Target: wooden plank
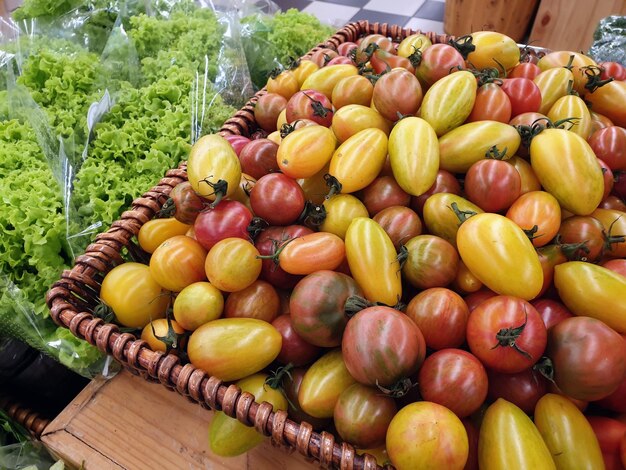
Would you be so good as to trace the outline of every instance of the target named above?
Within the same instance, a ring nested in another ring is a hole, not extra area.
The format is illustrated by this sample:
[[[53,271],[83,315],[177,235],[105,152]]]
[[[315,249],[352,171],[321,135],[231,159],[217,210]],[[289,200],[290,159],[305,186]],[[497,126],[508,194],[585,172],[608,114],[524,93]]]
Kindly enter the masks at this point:
[[[212,454],[208,447],[208,425],[213,413],[156,384],[149,383],[124,371],[110,381],[92,381],[66,409],[43,431],[42,440],[52,453],[75,467],[83,465],[86,470],[137,470],[162,468],[191,469],[205,469],[308,470],[316,467],[297,453],[288,454],[282,450],[272,447],[268,441],[244,455],[233,458],[223,458]]]
[[[608,15],[626,15],[626,0],[541,0],[529,39],[530,44],[544,47],[555,50],[588,51],[593,41],[593,34],[600,20]]]

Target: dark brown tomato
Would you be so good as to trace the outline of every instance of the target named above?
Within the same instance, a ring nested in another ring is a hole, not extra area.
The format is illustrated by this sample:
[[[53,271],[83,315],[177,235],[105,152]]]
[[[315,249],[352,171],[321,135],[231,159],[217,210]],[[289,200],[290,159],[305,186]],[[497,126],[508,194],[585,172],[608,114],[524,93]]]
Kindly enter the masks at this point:
[[[626,259],[611,259],[600,264],[604,267],[620,274],[626,277]]]
[[[278,316],[280,308],[280,299],[276,290],[272,285],[263,280],[257,280],[245,289],[230,293],[226,299],[225,303],[223,316],[227,318],[254,318],[271,323]]]
[[[468,458],[463,470],[479,470],[478,461],[478,449],[479,429],[477,425],[473,422],[471,418],[465,418],[461,420],[465,428],[468,437],[469,451]]]
[[[224,239],[234,237],[241,238],[245,240],[250,239],[247,230],[253,216],[249,209],[243,204],[237,201],[231,200],[223,200],[213,208],[208,208],[199,213],[194,223],[194,234],[195,238],[206,250],[210,250],[215,244]]]
[[[184,181],[173,188],[170,194],[170,197],[174,205],[175,210],[174,214],[174,218],[180,222],[190,225],[193,225],[198,215],[205,207],[205,199],[198,195],[193,189],[191,185],[188,181]]]
[[[618,210],[619,211],[626,212],[626,204],[623,200],[618,197],[614,195],[610,195],[602,201],[598,207],[604,209]]]
[[[537,401],[548,392],[548,382],[546,378],[531,368],[530,368],[517,373],[508,374],[487,370],[489,387],[488,397],[490,401],[495,401],[500,397],[514,404],[528,414],[533,414]]]
[[[342,351],[345,364],[350,374],[359,382],[366,385],[392,387],[401,380],[411,376],[418,370],[425,358],[426,348],[423,336],[417,325],[404,314],[389,307],[381,306],[367,308],[359,312],[348,321],[342,341]]]
[[[309,234],[314,232],[310,228],[299,225],[294,225],[285,227],[270,227],[264,230],[255,240],[255,245],[261,256],[270,256],[275,254],[280,245],[290,239]],[[275,287],[281,289],[290,289],[294,287],[303,276],[294,275],[287,273],[271,259],[263,259],[260,278],[267,281]]]
[[[411,197],[411,201],[410,205],[418,214],[422,214],[424,204],[430,195],[437,193],[449,193],[459,195],[461,194],[461,188],[459,182],[454,175],[446,170],[439,169],[437,175],[435,182],[425,193],[417,197]]]
[[[579,248],[568,249],[562,248],[569,260],[597,261],[602,255],[605,248],[606,240],[606,235],[602,223],[596,218],[589,216],[572,216],[562,221],[558,234],[561,243],[566,244],[579,245]]]
[[[367,209],[371,218],[379,212],[386,208],[393,206],[408,206],[412,197],[400,187],[393,176],[378,176],[372,183],[362,190],[361,200]]]
[[[273,132],[277,130],[277,122],[279,115],[287,106],[287,99],[281,95],[276,93],[266,93],[260,97],[256,104],[255,103],[254,112],[255,120],[262,129],[269,133]]]
[[[309,89],[299,91],[292,96],[287,104],[286,118],[288,123],[292,123],[297,120],[302,119],[308,119],[328,128],[332,123],[333,113],[331,101],[322,93],[311,89]]]
[[[455,247],[444,239],[433,235],[420,235],[408,241],[405,245],[408,251],[408,257],[402,268],[402,276],[413,286],[420,289],[425,289],[433,287],[444,287],[450,284],[456,277],[459,264],[459,256]]]
[[[472,122],[486,120],[496,121],[504,123],[508,123],[511,118],[511,103],[508,97],[496,83],[487,83],[478,89],[474,106],[466,122]]]
[[[359,448],[373,448],[384,445],[387,429],[397,410],[397,406],[392,398],[383,394],[376,388],[355,383],[341,393],[335,406],[333,415],[335,427],[340,437],[345,441]]]
[[[444,349],[434,353],[427,358],[420,369],[418,378],[420,393],[424,400],[440,404],[448,408],[460,418],[466,417],[478,410],[486,398],[488,389],[488,378],[484,367],[476,357],[465,351],[458,349]]]
[[[538,312],[530,303],[522,299],[511,296],[497,296],[486,300],[473,310],[469,318],[467,326],[467,341],[471,351],[486,367],[499,372],[508,373],[520,372],[534,365],[541,357],[546,347],[547,337],[546,328]]]
[[[283,384],[283,389],[288,400],[288,410],[289,418],[298,423],[304,421],[312,425],[315,431],[319,431],[328,427],[333,422],[329,419],[316,418],[305,413],[301,408],[298,399],[298,393],[305,373],[307,369],[305,368],[296,368],[291,370],[289,376],[285,377]]]
[[[297,367],[299,367],[310,364],[321,355],[321,348],[309,343],[299,336],[293,327],[290,315],[280,315],[271,323],[282,336],[282,344],[280,352],[275,360],[285,365],[290,363]]]
[[[431,349],[437,350],[460,347],[465,341],[467,323],[470,313],[466,303],[458,294],[451,290],[444,288],[430,288],[413,297],[407,306],[406,313],[418,326],[424,337],[427,346]]]
[[[599,400],[612,394],[620,385],[626,372],[626,340],[603,322],[592,318],[580,316],[567,319],[562,321],[550,329],[546,355],[552,360],[554,371],[554,379],[557,386],[567,395],[580,400]]]
[[[603,195],[602,200],[604,200],[608,197],[612,190],[614,185],[614,176],[612,171],[604,161],[598,158],[598,163],[599,163],[603,173],[604,183],[604,191]]]
[[[294,223],[299,217],[304,209],[305,201],[305,197],[304,192],[297,181],[281,173],[270,173],[258,179],[250,194],[250,203],[255,215],[262,218],[271,225],[281,225],[285,226]]]
[[[403,206],[392,206],[384,209],[376,214],[373,218],[385,231],[389,236],[394,245],[397,250],[402,245],[412,238],[422,233],[422,223],[418,215],[410,208]]]
[[[590,137],[588,141],[596,156],[607,164],[611,170],[619,170],[626,171],[626,129],[616,126],[611,126],[606,128],[595,131]]]
[[[547,329],[548,329],[562,321],[573,316],[573,315],[564,304],[556,300],[545,298],[532,300],[531,303],[539,313]]]
[[[363,292],[352,278],[344,274],[333,271],[317,271],[305,277],[294,287],[290,300],[290,309],[293,326],[296,332],[309,343],[322,347],[335,347],[341,344],[342,338],[348,319],[345,309],[346,300],[352,296],[362,296]]]
[[[390,72],[385,74],[379,78],[374,86],[372,101],[375,107],[382,116],[394,123],[404,116],[416,114],[421,104],[423,96],[421,85],[414,74],[404,69],[395,69]]]
[[[230,134],[223,137],[228,141],[235,152],[238,156],[243,147],[251,140],[244,136],[234,134]]]
[[[278,144],[268,139],[262,138],[250,142],[242,149],[239,156],[242,172],[247,174],[258,180],[265,175],[279,170],[276,158],[278,148]]]
[[[521,178],[519,173],[514,166],[505,161],[489,159],[485,159],[477,162],[472,165],[467,172],[465,179],[465,191],[469,200],[477,205],[486,212],[502,212],[509,208],[514,201],[521,195]]]
[[[465,68],[465,61],[460,53],[453,47],[447,44],[439,43],[430,46],[423,51],[421,60],[419,64],[416,68],[416,75],[422,85],[426,89],[443,77],[448,75],[459,68]]]
[[[626,171],[621,171],[617,172],[614,172],[614,183],[612,193],[619,198],[624,202],[626,202]]]
[[[490,298],[499,295],[484,286],[483,288],[464,297],[465,302],[467,305],[470,313],[479,305],[484,301]]]
[[[328,64],[328,62],[339,55],[336,51],[328,48],[323,48],[313,53],[309,60],[310,60],[320,67],[322,67]]]

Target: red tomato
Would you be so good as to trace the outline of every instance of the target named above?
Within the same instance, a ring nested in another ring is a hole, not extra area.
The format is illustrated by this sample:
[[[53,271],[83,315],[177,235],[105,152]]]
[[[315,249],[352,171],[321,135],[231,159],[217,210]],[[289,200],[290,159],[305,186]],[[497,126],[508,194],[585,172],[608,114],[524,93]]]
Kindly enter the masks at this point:
[[[511,70],[508,74],[508,78],[526,78],[532,80],[541,73],[541,69],[535,64],[531,62],[521,62]]]
[[[469,449],[469,453],[467,461],[465,465],[464,470],[479,470],[478,461],[478,447],[479,431],[478,427],[474,424],[471,418],[464,418],[462,422],[464,426],[468,437]]]
[[[608,197],[611,192],[613,188],[614,182],[614,175],[612,171],[604,161],[598,158],[598,163],[599,163],[603,173],[604,183],[604,191],[602,199],[604,201]]]
[[[276,158],[278,147],[276,143],[268,139],[263,138],[254,140],[247,144],[240,152],[239,157],[241,164],[242,172],[247,174],[258,180],[260,178],[265,175],[279,170]]]
[[[289,305],[292,323],[295,330],[303,339],[314,345],[322,347],[335,347],[340,345],[344,330],[348,320],[346,312],[346,301],[353,296],[362,296],[363,292],[352,278],[344,274],[331,271],[318,271],[303,278],[294,288],[290,298]]]
[[[602,201],[598,207],[604,209],[616,210],[626,212],[626,203],[621,199],[614,195],[610,195]]]
[[[530,302],[539,313],[547,329],[548,329],[562,321],[573,316],[573,314],[559,301],[551,299],[536,299]]]
[[[281,335],[282,339],[281,350],[276,359],[279,362],[286,365],[290,363],[297,367],[303,366],[311,363],[321,355],[321,348],[310,343],[305,340],[297,333],[293,327],[293,323],[290,315],[280,315],[271,323]]]
[[[620,274],[626,277],[626,259],[613,259],[600,264],[604,267]]]
[[[379,212],[388,207],[395,206],[408,206],[412,197],[402,189],[396,181],[393,176],[378,176],[375,180],[362,190],[361,200],[367,209],[371,217],[375,216]]]
[[[432,194],[439,193],[449,193],[459,195],[461,194],[461,188],[459,182],[453,174],[445,170],[439,169],[436,178],[435,183],[423,194],[417,197],[411,197],[411,206],[418,214],[422,214],[423,207],[426,201]]]
[[[626,202],[626,171],[622,171],[618,172],[614,172],[614,179],[613,194],[620,198],[624,202]]]
[[[207,208],[198,215],[194,224],[194,231],[196,240],[206,249],[209,250],[218,242],[226,238],[236,237],[244,239],[249,239],[247,228],[253,217],[249,209],[243,204],[237,201],[226,200],[222,200],[218,205],[212,208]]]
[[[288,123],[292,123],[299,119],[308,119],[326,127],[330,127],[334,113],[333,114],[332,105],[329,99],[322,93],[318,91],[309,89],[299,91],[292,96],[287,104],[286,118]]]
[[[250,193],[250,202],[255,215],[262,218],[271,225],[288,225],[294,223],[303,212],[305,201],[305,196],[301,187],[296,181],[281,173],[270,173],[260,178]]]
[[[626,170],[626,129],[616,126],[610,126],[596,131],[591,135],[588,142],[597,157],[608,165],[611,170]]]
[[[468,307],[470,313],[479,305],[484,301],[490,298],[499,295],[485,287],[481,288],[481,289],[466,296],[464,299]]]
[[[502,89],[508,96],[511,102],[512,113],[510,114],[514,117],[523,113],[530,112],[538,112],[541,105],[541,92],[535,83],[530,78],[511,78],[503,80]]]
[[[601,448],[605,464],[606,470],[623,470],[621,466],[620,450],[621,442],[626,434],[626,424],[611,418],[599,416],[588,416],[587,418],[595,433]]]
[[[224,307],[224,312],[223,316],[227,318],[256,318],[267,322],[271,322],[278,316],[280,308],[280,299],[274,287],[266,281],[258,280],[254,283],[242,290],[231,293],[227,298]]]
[[[604,408],[614,412],[621,413],[626,413],[626,376],[625,376],[618,388],[610,395],[596,402],[598,404]]]
[[[467,173],[465,179],[465,191],[469,200],[474,203],[487,212],[499,212],[508,209],[515,200],[520,196],[521,186],[521,178],[519,172],[510,164],[505,161],[488,159],[484,159],[472,164]]]
[[[466,122],[472,122],[486,120],[490,120],[505,123],[510,122],[512,109],[510,100],[507,94],[495,83],[487,83],[478,89],[474,106]]]
[[[235,152],[238,156],[243,147],[251,140],[244,136],[234,134],[230,134],[223,137],[228,141]]]
[[[561,209],[557,200],[550,193],[543,191],[530,191],[520,196],[511,206],[506,213],[506,217],[512,220],[528,234],[532,237],[531,241],[535,247],[540,247],[548,244],[555,236],[558,232],[561,222]]]
[[[543,275],[543,283],[542,288],[537,297],[541,297],[552,284],[554,277],[554,269],[556,265],[564,263],[568,261],[567,257],[563,253],[560,245],[552,244],[554,245],[548,245],[538,248],[537,251],[542,269]]]
[[[422,289],[434,287],[444,287],[450,284],[457,276],[457,269],[460,263],[458,253],[454,246],[442,238],[432,235],[420,235],[408,241],[405,246],[408,251],[408,257],[402,268],[402,275],[412,286]]]
[[[470,312],[464,300],[457,293],[445,288],[431,288],[423,291],[411,299],[405,313],[418,325],[428,347],[435,350],[460,347],[465,341],[467,323]]]
[[[349,56],[352,50],[357,48],[358,47],[356,43],[347,41],[341,44],[337,47],[337,51],[339,55],[344,56]]]
[[[328,64],[328,62],[339,55],[336,51],[328,48],[323,48],[311,54],[313,55],[307,60],[309,60],[314,63],[319,67],[323,67]]]
[[[443,349],[432,354],[425,360],[420,369],[418,379],[420,393],[424,400],[440,404],[451,410],[460,418],[466,417],[478,410],[487,396],[488,384],[487,372],[479,360],[468,352],[458,349]]]
[[[447,44],[442,43],[438,43],[430,46],[423,51],[421,60],[415,72],[422,85],[427,88],[443,77],[449,75],[456,67],[465,68],[465,61],[460,53],[453,47]]]
[[[277,93],[266,93],[260,97],[254,107],[254,112],[255,120],[262,129],[269,133],[273,132],[277,130],[277,123],[279,114],[287,107],[287,99],[283,96]],[[236,152],[239,156],[239,152]]]
[[[418,215],[412,209],[402,206],[391,206],[377,213],[373,218],[385,231],[388,234],[396,249],[414,237],[422,234],[422,223]]]
[[[530,367],[540,359],[546,347],[547,335],[545,326],[539,314],[531,304],[519,298],[508,296],[497,296],[486,300],[473,310],[469,318],[467,328],[467,342],[472,353],[481,360],[485,366],[496,371],[506,373],[513,373],[520,372]]]
[[[600,79],[605,80],[609,78],[613,78],[615,80],[622,81],[626,80],[626,68],[621,64],[617,62],[602,62],[598,64],[601,69]]]
[[[424,360],[426,351],[426,347],[423,335],[417,326],[404,314],[389,307],[377,306],[367,308],[359,312],[348,321],[342,341],[342,351],[345,364],[349,372],[357,381],[366,385],[379,385],[387,387],[393,386],[400,380],[411,376],[417,371]]]
[[[548,347],[546,355],[552,360],[556,385],[567,395],[580,400],[599,400],[613,393],[620,385],[626,371],[626,341],[617,333],[601,321],[587,317],[573,317],[562,321],[550,329]]]
[[[350,58],[343,56],[339,56],[330,60],[326,65],[331,66],[331,65],[340,64],[349,64],[353,65],[354,63]]]
[[[548,392],[548,382],[546,378],[531,368],[512,374],[501,373],[490,370],[487,371],[488,375],[489,390],[488,394],[489,400],[496,400],[502,398],[514,404],[523,410],[526,414],[532,414],[539,399]]]
[[[372,101],[377,111],[385,118],[393,122],[398,121],[402,116],[415,115],[419,109],[423,96],[421,85],[415,76],[407,70],[401,69],[395,69],[390,72],[385,74],[378,80],[374,86]]]
[[[188,181],[184,181],[173,188],[170,194],[170,197],[175,207],[174,218],[180,222],[190,225],[194,223],[198,215],[205,207],[205,200],[196,193]]]
[[[370,59],[370,63],[375,73],[380,74],[384,72],[388,72],[397,67],[403,68],[412,73],[414,73],[414,68],[409,59],[383,50],[377,49],[372,55]]]
[[[560,243],[579,245],[579,248],[566,251],[566,255],[570,260],[597,261],[602,255],[605,249],[606,239],[604,228],[602,223],[596,218],[589,216],[572,216],[562,221],[559,231]]]

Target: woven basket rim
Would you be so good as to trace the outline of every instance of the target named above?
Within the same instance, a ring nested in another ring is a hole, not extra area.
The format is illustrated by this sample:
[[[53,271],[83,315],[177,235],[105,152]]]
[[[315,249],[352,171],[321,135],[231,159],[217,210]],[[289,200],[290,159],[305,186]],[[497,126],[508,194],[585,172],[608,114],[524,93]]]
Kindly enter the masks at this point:
[[[121,333],[117,325],[105,323],[91,314],[88,310],[95,305],[103,275],[123,260],[120,254],[123,248],[133,248],[132,237],[138,233],[140,227],[159,211],[173,187],[187,179],[184,162],[176,169],[169,170],[159,183],[133,202],[131,208],[112,224],[108,231],[98,235],[93,243],[88,246],[84,254],[77,257],[72,268],[63,272],[47,293],[46,300],[53,319],[59,325],[69,329],[76,336],[87,341],[106,354],[110,354],[132,372],[150,381],[158,382],[204,407],[222,411],[248,425],[252,425],[261,433],[271,438],[273,444],[298,452],[327,468],[353,469],[357,470],[394,469],[391,465],[380,467],[372,455],[356,455],[355,448],[346,443],[337,444],[333,435],[326,432],[316,433],[308,422],[297,423],[289,419],[285,411],[274,412],[268,403],[256,403],[253,396],[232,385],[227,384],[188,363],[183,365],[176,355],[152,351],[146,343],[129,333]],[[342,43],[355,40],[368,34],[380,34],[399,40],[416,33],[423,33],[434,43],[446,43],[452,36],[404,28],[386,23],[371,23],[365,20],[347,24],[326,41],[311,49],[303,58],[307,58],[322,48],[336,49]],[[262,88],[244,106],[225,122],[219,132],[222,135],[249,135],[256,130],[254,115],[254,104],[266,91]]]
[[[7,395],[0,395],[0,409],[4,410],[9,417],[28,431],[34,439],[39,439],[44,430],[51,421],[47,418],[43,417],[40,413],[23,404],[15,397]]]

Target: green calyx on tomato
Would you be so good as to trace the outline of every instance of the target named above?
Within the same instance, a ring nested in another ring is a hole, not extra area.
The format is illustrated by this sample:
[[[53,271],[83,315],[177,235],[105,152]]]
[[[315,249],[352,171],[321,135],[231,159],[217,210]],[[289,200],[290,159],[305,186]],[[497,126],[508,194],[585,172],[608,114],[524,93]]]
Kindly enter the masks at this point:
[[[614,80],[613,76],[606,79],[601,79],[602,70],[599,66],[590,65],[589,66],[583,67],[581,69],[587,77],[587,81],[585,85],[585,89],[592,93],[601,87],[613,81]]]
[[[450,39],[449,44],[457,50],[462,56],[465,61],[470,53],[476,50],[476,46],[473,43],[473,37],[470,35],[462,36],[455,40]]]
[[[207,194],[202,194],[203,197],[214,195],[215,199],[212,203],[207,206],[214,208],[226,195],[228,191],[228,181],[221,179],[214,183],[209,180],[213,176],[209,176],[199,181],[199,183],[204,183],[208,185],[213,191]]]
[[[324,221],[326,219],[327,213],[326,209],[323,204],[316,204],[311,201],[306,201],[304,208],[301,214],[298,219],[297,223],[303,225],[311,227],[319,227]]]
[[[566,123],[567,124],[575,125],[581,118],[573,117],[565,118],[554,122],[546,117],[535,120],[531,125],[519,125],[513,126],[518,132],[521,138],[523,146],[529,147],[533,138],[546,129],[563,129]]]
[[[485,154],[485,158],[488,159],[500,160],[504,160],[507,155],[507,153],[508,147],[506,147],[501,151],[498,149],[496,145],[493,145],[493,146],[489,148]]]
[[[524,322],[520,326],[500,329],[496,334],[497,343],[491,349],[495,349],[499,347],[510,347],[528,359],[532,359],[530,354],[519,347],[516,343],[516,341],[523,332],[526,326],[528,319],[528,315],[526,314]]]
[[[166,313],[167,330],[166,334],[162,336],[157,335],[153,322],[150,323],[152,333],[156,339],[164,343],[166,348],[166,353],[173,352],[179,355],[184,354],[186,359],[186,353],[182,348],[184,347],[186,340],[190,334],[189,332],[179,333],[175,330],[172,323],[170,310]]]
[[[477,212],[469,210],[463,210],[459,209],[457,202],[453,202],[450,207],[450,208],[455,214],[459,220],[459,225],[460,225],[468,219],[473,216],[477,215]]]
[[[534,365],[532,367],[533,370],[539,373],[549,381],[554,383],[554,366],[552,360],[546,356],[542,356],[538,362]]]
[[[329,200],[333,195],[341,193],[342,189],[342,185],[338,179],[332,175],[327,173],[323,177],[326,183],[329,188],[329,193],[325,196],[324,200]]]
[[[398,302],[394,305],[388,305],[384,303],[380,302],[372,302],[361,296],[357,295],[352,295],[346,299],[344,307],[345,312],[348,317],[352,317],[353,316],[360,311],[370,307],[379,306],[389,307],[399,311],[402,311],[406,306],[398,297]],[[405,247],[406,252],[408,258],[408,251]]]
[[[262,232],[268,227],[269,227],[269,223],[260,217],[253,217],[253,218],[247,227],[246,230],[252,240],[253,240]]]
[[[410,390],[418,385],[418,382],[412,382],[410,378],[402,378],[395,383],[388,387],[381,386],[377,381],[376,385],[379,390],[385,395],[394,398],[400,398],[406,395]]]

